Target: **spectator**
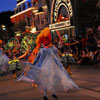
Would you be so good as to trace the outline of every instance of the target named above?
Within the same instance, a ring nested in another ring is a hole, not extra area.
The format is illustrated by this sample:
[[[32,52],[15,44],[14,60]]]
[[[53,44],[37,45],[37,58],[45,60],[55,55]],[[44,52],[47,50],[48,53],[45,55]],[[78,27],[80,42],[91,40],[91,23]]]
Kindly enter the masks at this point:
[[[89,50],[94,52],[97,48],[97,44],[96,40],[93,36],[93,34],[90,34],[88,37],[88,48]]]
[[[82,49],[86,49],[87,47],[87,43],[88,39],[85,34],[84,36],[83,34],[81,41]]]
[[[90,57],[87,49],[85,49],[81,51],[81,56],[80,56],[78,61],[76,62],[79,64],[86,65],[84,64],[89,64],[90,62]]]

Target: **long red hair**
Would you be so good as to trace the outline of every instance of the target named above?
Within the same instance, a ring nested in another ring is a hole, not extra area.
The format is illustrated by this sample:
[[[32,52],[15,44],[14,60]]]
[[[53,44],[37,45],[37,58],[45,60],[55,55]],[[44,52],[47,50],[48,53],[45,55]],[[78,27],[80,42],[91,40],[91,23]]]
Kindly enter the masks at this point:
[[[39,51],[39,50],[41,46],[42,43],[44,46],[48,46],[46,45],[51,44],[51,39],[50,30],[47,26],[47,28],[43,29],[39,35],[37,37],[36,42],[36,46],[33,51],[31,55],[30,55],[28,60],[29,60],[30,63],[33,63],[36,56]]]

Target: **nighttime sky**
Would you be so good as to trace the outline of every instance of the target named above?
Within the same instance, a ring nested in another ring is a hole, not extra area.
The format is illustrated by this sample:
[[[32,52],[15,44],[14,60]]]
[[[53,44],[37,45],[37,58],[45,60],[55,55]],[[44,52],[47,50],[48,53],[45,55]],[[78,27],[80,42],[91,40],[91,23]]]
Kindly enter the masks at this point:
[[[0,12],[11,10],[12,12],[16,6],[16,0],[0,0]]]

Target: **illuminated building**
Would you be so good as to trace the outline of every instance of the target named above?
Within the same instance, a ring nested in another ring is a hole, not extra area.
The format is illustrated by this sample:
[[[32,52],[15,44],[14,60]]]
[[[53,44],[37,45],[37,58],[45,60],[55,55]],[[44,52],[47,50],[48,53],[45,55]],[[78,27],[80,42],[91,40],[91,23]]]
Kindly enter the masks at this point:
[[[25,21],[27,24],[27,26],[32,27],[36,27],[37,32],[38,31],[42,31],[41,30],[49,25],[49,19],[48,21],[49,17],[48,19],[47,7],[45,1],[46,0],[41,0],[43,1],[42,4],[42,8],[40,7],[39,9],[39,6],[41,6],[37,0],[17,0],[16,8],[14,9],[15,11],[15,13],[12,17],[11,15],[11,19],[12,23],[16,23],[15,24],[20,22],[21,21]]]
[[[17,4],[15,10],[15,14],[12,16],[11,17],[12,22],[14,23],[18,23],[20,21],[24,21],[28,24],[26,25],[30,27],[35,27],[37,32],[39,32],[46,27],[48,27],[52,30],[50,31],[61,30],[69,30],[69,31],[65,33],[69,33],[70,29],[74,29],[74,26],[71,25],[71,21],[73,13],[72,12],[72,8],[70,0],[17,0]],[[75,30],[70,30],[73,31]],[[34,28],[33,30],[35,30]]]

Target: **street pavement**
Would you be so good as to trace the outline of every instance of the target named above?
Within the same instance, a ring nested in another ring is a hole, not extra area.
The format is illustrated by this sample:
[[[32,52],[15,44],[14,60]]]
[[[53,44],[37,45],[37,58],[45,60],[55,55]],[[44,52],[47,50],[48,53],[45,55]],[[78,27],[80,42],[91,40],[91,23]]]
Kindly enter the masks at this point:
[[[100,67],[91,66],[87,66],[73,65],[72,68],[72,76],[71,76],[74,81],[79,85],[80,89],[75,91],[70,91],[65,93],[61,93],[57,94],[58,98],[57,100],[95,100],[100,100]],[[12,79],[12,75],[10,73],[9,75],[2,77],[0,77],[0,100],[43,100],[42,95],[43,97],[43,93],[40,90],[40,89],[32,87],[33,86],[29,83],[25,82],[16,82],[16,80]],[[49,92],[48,95],[49,100],[56,100],[56,99],[53,98]]]

